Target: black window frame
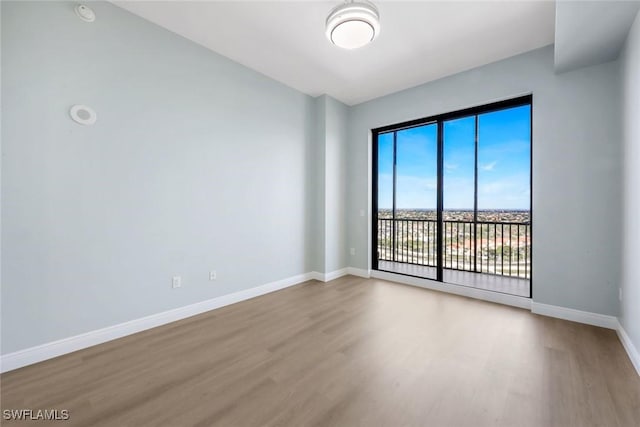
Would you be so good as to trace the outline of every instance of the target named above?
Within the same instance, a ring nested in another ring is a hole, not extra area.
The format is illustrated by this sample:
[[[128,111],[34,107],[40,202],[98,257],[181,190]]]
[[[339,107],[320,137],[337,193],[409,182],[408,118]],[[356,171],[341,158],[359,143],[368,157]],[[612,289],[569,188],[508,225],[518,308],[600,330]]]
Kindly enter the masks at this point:
[[[394,132],[394,187],[395,183],[395,161],[396,131],[437,123],[437,204],[436,211],[438,228],[436,241],[437,249],[437,274],[436,281],[443,282],[443,274],[444,268],[442,264],[443,238],[443,208],[444,130],[443,122],[471,116],[476,116],[476,152],[478,146],[477,123],[478,115],[527,105],[530,109],[530,175],[529,179],[530,187],[530,222],[531,242],[533,242],[533,105],[533,94],[529,94],[482,105],[389,125],[371,129],[372,145],[372,211],[371,234],[372,238],[371,251],[371,266],[373,270],[383,271],[378,269],[378,150],[378,139],[381,134]],[[533,244],[531,243],[529,283],[529,298],[533,298]],[[474,192],[474,202],[477,212],[477,187]],[[477,186],[477,163],[475,169],[476,178],[474,185]],[[397,274],[410,275],[402,273],[394,273]]]

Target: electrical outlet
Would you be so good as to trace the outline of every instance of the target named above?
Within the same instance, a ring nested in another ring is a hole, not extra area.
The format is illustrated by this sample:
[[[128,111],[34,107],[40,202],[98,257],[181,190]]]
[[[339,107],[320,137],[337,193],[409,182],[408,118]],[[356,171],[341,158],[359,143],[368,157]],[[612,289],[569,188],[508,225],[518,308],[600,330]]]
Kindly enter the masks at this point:
[[[209,280],[212,281],[213,281],[217,279],[217,272],[214,270],[213,270],[209,272]]]
[[[181,286],[181,277],[179,276],[174,276],[172,279],[172,288],[180,288]]]
[[[350,255],[352,255],[352,256],[356,254],[356,252],[355,248],[350,248]]]
[[[619,301],[623,302],[622,301],[623,297],[623,292],[621,286],[619,289]]]
[[[360,216],[363,217],[365,216],[365,211],[366,210],[362,209],[360,211]]]

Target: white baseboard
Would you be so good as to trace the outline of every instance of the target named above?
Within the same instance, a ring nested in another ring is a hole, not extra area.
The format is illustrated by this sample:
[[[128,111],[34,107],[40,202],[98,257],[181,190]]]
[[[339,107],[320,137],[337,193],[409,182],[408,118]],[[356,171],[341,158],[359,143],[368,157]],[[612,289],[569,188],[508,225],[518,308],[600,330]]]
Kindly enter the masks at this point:
[[[618,322],[617,317],[572,309],[563,307],[545,304],[532,301],[531,308],[532,313],[576,322],[615,330],[618,329]]]
[[[137,319],[44,344],[0,356],[0,372],[5,372],[109,341],[212,310],[283,289],[315,278],[313,273],[306,273],[263,285],[178,308]]]
[[[530,309],[531,305],[531,299],[474,288],[458,285],[439,282],[427,279],[375,270],[371,270],[371,277],[405,284],[459,295],[516,307]]]
[[[341,269],[326,273],[314,272],[310,273],[313,279],[323,282],[327,282],[345,276],[351,273],[348,272],[349,268],[343,268]]]
[[[327,272],[324,276],[325,282],[327,282],[344,276],[347,275],[347,268],[344,268],[328,273]]]
[[[639,376],[640,376],[640,353],[633,343],[621,324],[618,324],[617,333],[619,338]]]
[[[319,272],[313,271],[309,274],[311,275],[311,279],[323,282],[325,281],[324,278],[324,274]]]

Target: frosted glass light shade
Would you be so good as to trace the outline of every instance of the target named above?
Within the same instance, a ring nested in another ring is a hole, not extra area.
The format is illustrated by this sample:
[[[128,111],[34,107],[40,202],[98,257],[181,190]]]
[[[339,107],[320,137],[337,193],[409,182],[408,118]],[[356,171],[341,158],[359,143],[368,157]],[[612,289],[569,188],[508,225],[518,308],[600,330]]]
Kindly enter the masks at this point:
[[[361,47],[369,43],[375,39],[379,33],[380,29],[378,12],[374,5],[368,2],[361,1],[347,3],[334,8],[330,13],[326,22],[326,34],[328,39],[337,46],[347,49],[353,49]]]

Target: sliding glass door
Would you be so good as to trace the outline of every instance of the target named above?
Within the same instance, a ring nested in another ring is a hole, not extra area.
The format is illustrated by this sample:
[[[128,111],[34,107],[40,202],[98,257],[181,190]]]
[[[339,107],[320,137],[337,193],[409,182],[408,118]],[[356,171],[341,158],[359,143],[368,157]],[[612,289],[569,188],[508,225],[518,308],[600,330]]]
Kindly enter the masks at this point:
[[[408,274],[435,279],[437,275],[436,263],[437,259],[436,245],[437,225],[436,217],[437,197],[437,124],[433,123],[379,134],[377,155],[378,167],[378,210],[379,226],[377,232],[379,245],[378,254],[379,268],[387,270],[398,270]]]
[[[475,128],[476,120],[474,116],[443,121],[443,147],[444,165],[442,178],[443,184],[443,226],[444,230],[443,255],[443,267],[447,269],[469,271],[473,271],[476,265],[475,244],[476,228],[474,224],[476,205],[476,151],[475,147],[476,135]]]
[[[375,269],[530,297],[531,257],[531,96],[489,105],[374,130],[374,163],[373,180],[374,196],[373,247],[372,262]]]

